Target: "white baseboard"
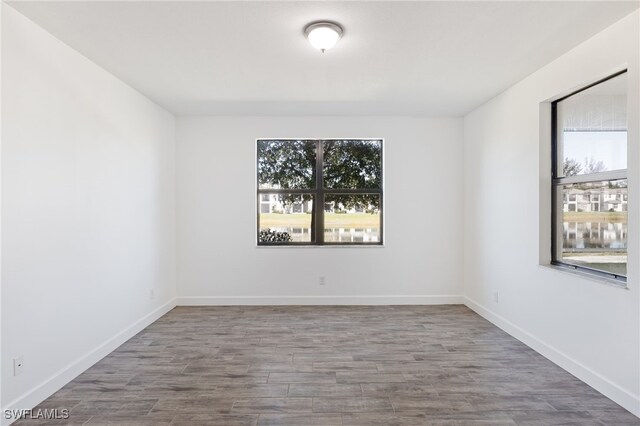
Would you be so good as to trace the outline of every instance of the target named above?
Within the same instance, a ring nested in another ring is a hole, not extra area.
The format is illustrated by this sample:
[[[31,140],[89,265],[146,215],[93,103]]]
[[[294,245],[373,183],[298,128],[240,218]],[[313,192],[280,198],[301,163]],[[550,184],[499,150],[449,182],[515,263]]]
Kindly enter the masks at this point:
[[[14,420],[10,420],[4,419],[5,410],[10,410],[31,409],[50,396],[121,345],[135,335],[164,315],[176,306],[176,299],[174,298],[163,305],[157,308],[100,345],[74,361],[34,388],[8,404],[2,411],[2,426],[11,424]]]
[[[465,305],[487,320],[517,339],[601,393],[640,418],[640,397],[626,390],[557,349],[550,345],[501,316],[481,305],[467,296],[463,297]]]
[[[236,305],[432,305],[455,304],[463,304],[463,296],[459,295],[417,295],[415,296],[254,296],[223,297],[207,296],[185,296],[177,298],[177,306],[213,306]]]

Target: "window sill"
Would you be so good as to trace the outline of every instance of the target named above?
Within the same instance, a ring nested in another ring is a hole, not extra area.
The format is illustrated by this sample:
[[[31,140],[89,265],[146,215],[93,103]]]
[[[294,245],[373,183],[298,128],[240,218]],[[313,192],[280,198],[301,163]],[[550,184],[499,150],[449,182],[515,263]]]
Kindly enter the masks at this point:
[[[590,273],[586,271],[559,265],[549,264],[539,264],[539,267],[549,270],[555,271],[559,273],[567,273],[584,279],[602,284],[622,290],[629,290],[628,283],[618,280]]]

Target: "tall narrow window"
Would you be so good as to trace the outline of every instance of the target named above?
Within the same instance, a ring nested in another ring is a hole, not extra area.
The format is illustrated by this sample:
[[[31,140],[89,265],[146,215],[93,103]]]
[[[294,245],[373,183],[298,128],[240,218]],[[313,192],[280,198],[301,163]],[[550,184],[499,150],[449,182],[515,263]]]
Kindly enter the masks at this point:
[[[381,245],[383,241],[382,216],[383,195],[382,176],[382,139],[290,140],[258,139],[257,144],[257,245]]]
[[[553,136],[553,198],[552,263],[613,278],[622,282],[626,281],[627,265],[627,73],[621,72],[602,81],[554,102],[552,106]]]

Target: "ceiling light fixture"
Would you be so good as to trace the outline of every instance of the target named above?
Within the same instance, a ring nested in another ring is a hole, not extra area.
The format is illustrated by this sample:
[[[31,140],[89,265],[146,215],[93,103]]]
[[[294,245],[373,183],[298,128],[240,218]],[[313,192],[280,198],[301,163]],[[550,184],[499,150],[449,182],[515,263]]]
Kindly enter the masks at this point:
[[[320,22],[314,22],[306,26],[304,30],[305,35],[313,47],[320,50],[323,53],[334,46],[341,39],[343,32],[343,28],[339,25],[335,23],[327,21],[322,21]]]

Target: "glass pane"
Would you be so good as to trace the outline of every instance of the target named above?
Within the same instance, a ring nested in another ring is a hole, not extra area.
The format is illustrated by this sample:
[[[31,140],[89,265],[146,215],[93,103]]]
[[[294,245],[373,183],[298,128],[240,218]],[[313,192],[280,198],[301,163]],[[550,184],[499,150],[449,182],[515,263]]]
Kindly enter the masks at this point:
[[[625,73],[585,90],[557,103],[557,151],[558,165],[557,176],[561,177],[615,170],[627,169],[627,74]]]
[[[259,201],[259,228],[258,239],[259,243],[281,243],[285,244],[289,242],[310,242],[314,241],[312,234],[313,198],[312,194],[275,194],[260,194]]]
[[[382,140],[332,140],[323,142],[323,169],[324,187],[332,189],[359,189],[380,188],[382,176]]]
[[[315,181],[316,141],[301,140],[259,140],[257,144],[257,165],[258,185],[260,189],[312,189],[316,188]]]
[[[325,195],[324,214],[324,234],[325,242],[334,243],[381,243],[380,198],[380,194],[332,194]]]
[[[561,185],[556,196],[560,198],[562,211],[558,211],[559,219],[557,240],[562,243],[555,258],[564,263],[588,267],[617,275],[626,276],[627,264],[627,180],[590,183]]]

